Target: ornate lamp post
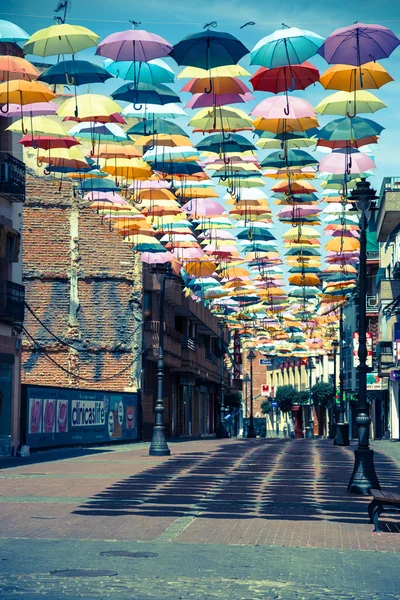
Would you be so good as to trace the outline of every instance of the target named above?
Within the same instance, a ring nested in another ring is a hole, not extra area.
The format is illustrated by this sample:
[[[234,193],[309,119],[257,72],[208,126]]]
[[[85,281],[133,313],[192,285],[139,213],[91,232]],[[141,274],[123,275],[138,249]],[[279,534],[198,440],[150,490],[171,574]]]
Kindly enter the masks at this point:
[[[313,424],[313,412],[312,389],[312,371],[315,367],[311,355],[308,359],[308,364],[307,366],[309,370],[309,404],[308,408],[309,410],[308,421],[308,425],[305,429],[305,437],[309,439],[314,439]]]
[[[256,438],[256,432],[254,427],[253,406],[254,395],[253,394],[253,362],[256,356],[253,350],[249,350],[248,359],[250,362],[250,412],[249,427],[247,435],[248,438]]]
[[[248,416],[248,385],[250,381],[250,377],[249,376],[246,372],[243,378],[243,381],[245,385],[245,417],[247,420]]]
[[[359,393],[358,414],[356,420],[358,428],[358,446],[355,452],[355,463],[348,487],[349,492],[365,495],[369,494],[370,489],[381,489],[374,467],[374,453],[369,446],[369,430],[371,421],[367,401],[367,373],[370,369],[367,365],[366,324],[366,286],[367,282],[366,263],[366,236],[369,214],[375,207],[373,202],[377,197],[369,182],[363,177],[351,194],[351,200],[355,201],[357,209],[361,211],[360,224],[360,256],[359,279],[359,346],[358,350],[359,364],[358,368],[359,374]]]
[[[163,420],[164,407],[163,398],[164,366],[164,313],[165,295],[166,279],[173,276],[166,266],[164,269],[157,269],[155,272],[160,283],[159,329],[159,341],[158,352],[157,375],[157,397],[155,409],[155,424],[153,428],[152,440],[149,451],[149,455],[154,456],[166,456],[170,455],[170,450],[167,443],[165,435],[165,428]]]
[[[220,345],[221,350],[220,354],[221,354],[220,360],[221,362],[220,385],[220,400],[219,421],[217,431],[217,438],[228,438],[229,436],[227,431],[225,427],[225,411],[224,394],[225,390],[224,375],[224,332],[225,324],[222,320],[219,324],[221,330]]]
[[[337,378],[337,352],[339,345],[339,340],[333,340],[332,343],[334,361],[333,370],[333,382],[334,392],[332,400],[331,415],[331,430],[330,437],[335,439],[336,417],[336,400]]]
[[[349,445],[349,427],[348,423],[345,423],[345,414],[344,391],[344,380],[343,347],[344,343],[343,320],[343,307],[340,308],[339,327],[339,404],[337,412],[336,430],[335,445],[345,446]]]

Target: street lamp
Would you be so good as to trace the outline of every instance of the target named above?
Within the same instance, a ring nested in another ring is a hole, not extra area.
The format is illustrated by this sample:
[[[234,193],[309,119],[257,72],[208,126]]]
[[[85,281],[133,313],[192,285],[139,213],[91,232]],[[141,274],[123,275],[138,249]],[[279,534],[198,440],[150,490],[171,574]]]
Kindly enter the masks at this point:
[[[333,365],[333,383],[334,391],[332,400],[331,415],[331,438],[335,438],[336,416],[336,401],[337,379],[337,351],[340,345],[338,340],[333,340],[332,343],[334,364]]]
[[[225,325],[222,320],[219,324],[221,330],[220,345],[221,352],[220,353],[221,370],[220,375],[220,402],[219,421],[217,431],[217,438],[228,438],[229,436],[227,431],[225,427],[225,411],[224,394],[225,390],[224,375],[224,329]]]
[[[340,307],[339,326],[339,404],[337,414],[335,445],[345,446],[349,445],[349,424],[345,422],[344,384],[344,354],[343,350],[344,342],[343,319],[343,306]]]
[[[309,404],[308,409],[309,407],[308,425],[305,429],[305,437],[309,439],[314,439],[313,424],[313,413],[312,409],[313,405],[312,398],[312,370],[315,368],[311,355],[308,359],[309,379]]]
[[[364,178],[357,182],[356,188],[351,192],[351,199],[356,205],[357,209],[361,211],[360,222],[360,252],[358,301],[359,305],[359,345],[358,352],[359,364],[358,368],[359,376],[359,399],[356,423],[358,427],[358,446],[355,452],[355,463],[348,487],[349,492],[365,495],[369,494],[370,489],[381,489],[374,467],[374,452],[369,447],[369,430],[371,421],[367,401],[367,374],[370,370],[367,364],[366,325],[366,314],[367,252],[366,248],[367,242],[366,236],[370,211],[375,208],[373,201],[377,198],[375,192]]]
[[[254,400],[253,391],[253,361],[256,356],[253,350],[251,350],[248,355],[248,359],[250,362],[250,412],[249,427],[247,435],[248,438],[256,438],[256,432],[254,427],[253,406],[253,398]]]
[[[245,385],[245,417],[247,420],[248,416],[248,385],[250,381],[250,377],[249,376],[246,372],[243,378],[243,381]]]
[[[163,398],[164,366],[164,315],[165,295],[166,279],[174,277],[168,267],[163,265],[164,268],[160,267],[153,271],[156,275],[160,285],[159,325],[159,342],[158,351],[157,374],[157,397],[155,409],[155,424],[153,428],[152,439],[149,451],[149,456],[166,456],[170,455],[170,450],[167,443],[165,435],[165,428],[163,420],[164,407]]]

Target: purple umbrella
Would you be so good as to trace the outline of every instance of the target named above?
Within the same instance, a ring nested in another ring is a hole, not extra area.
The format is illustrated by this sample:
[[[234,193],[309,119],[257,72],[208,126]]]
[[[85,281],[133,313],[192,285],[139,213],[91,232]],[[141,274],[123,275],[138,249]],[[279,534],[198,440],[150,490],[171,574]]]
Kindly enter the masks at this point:
[[[52,102],[39,102],[35,103],[22,105],[16,104],[9,104],[8,111],[4,113],[0,110],[0,116],[7,117],[35,116],[54,115],[59,107],[56,103]]]
[[[153,253],[149,252],[142,252],[141,255],[141,261],[144,263],[156,265],[154,264],[164,264],[170,262],[175,258],[173,254],[169,252],[157,252]]]
[[[252,100],[254,97],[251,93],[239,94],[221,94],[213,96],[212,94],[202,93],[194,94],[185,106],[185,108],[190,108],[192,109],[210,107],[215,106],[217,107],[224,106],[229,104],[242,103]]]
[[[106,37],[97,47],[96,54],[109,58],[115,61],[123,61],[146,62],[150,60],[167,56],[172,49],[172,45],[168,43],[165,39],[155,34],[150,33],[144,30],[125,30],[127,31],[117,32]]]
[[[325,41],[317,51],[329,64],[345,64],[359,66],[365,63],[389,57],[396,47],[400,44],[400,40],[391,30],[381,25],[357,23],[353,25],[335,30]]]

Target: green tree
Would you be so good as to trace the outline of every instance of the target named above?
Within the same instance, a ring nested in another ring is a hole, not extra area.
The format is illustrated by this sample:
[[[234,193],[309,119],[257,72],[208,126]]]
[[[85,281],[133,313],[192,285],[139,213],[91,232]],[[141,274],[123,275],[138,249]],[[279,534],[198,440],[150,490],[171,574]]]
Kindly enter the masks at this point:
[[[276,393],[276,400],[278,404],[280,410],[284,413],[288,413],[293,405],[299,404],[299,394],[295,387],[291,385],[279,386]]]
[[[305,390],[298,392],[298,404],[303,405],[309,404],[310,400],[310,395],[309,391]]]
[[[267,399],[266,399],[262,401],[260,407],[262,414],[264,414],[266,415],[272,412],[273,409],[271,401]]]
[[[326,408],[330,405],[334,397],[334,387],[332,384],[324,382],[319,382],[312,387],[312,399],[314,403]]]

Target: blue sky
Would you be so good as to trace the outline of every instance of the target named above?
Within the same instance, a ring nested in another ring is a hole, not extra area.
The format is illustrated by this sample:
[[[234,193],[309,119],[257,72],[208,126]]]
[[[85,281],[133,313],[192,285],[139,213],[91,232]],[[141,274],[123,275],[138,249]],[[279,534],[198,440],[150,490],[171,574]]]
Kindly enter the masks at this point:
[[[311,30],[326,38],[335,29],[356,22],[379,23],[389,27],[400,37],[400,2],[396,0],[351,0],[335,2],[326,0],[314,1],[282,0],[272,5],[264,0],[248,2],[237,0],[202,1],[182,0],[72,0],[71,7],[67,20],[90,28],[103,38],[110,34],[130,27],[129,20],[141,21],[140,27],[160,35],[173,44],[189,34],[201,30],[204,24],[211,21],[217,21],[219,31],[227,31],[240,38],[250,50],[263,37],[285,24]],[[377,167],[370,182],[379,192],[382,176],[400,176],[400,164],[398,146],[400,135],[400,47],[388,59],[380,61],[396,81],[373,92],[387,104],[388,108],[368,116],[382,124],[385,128],[378,145],[371,146]],[[58,0],[21,0],[17,3],[9,0],[3,0],[0,12],[0,18],[12,21],[24,28],[29,34],[53,24],[54,9]],[[318,84],[302,92],[294,92],[315,105],[328,93]],[[93,86],[92,92],[109,93],[123,83],[117,79],[99,87]],[[249,113],[256,104],[265,98],[266,94],[257,92],[255,101],[237,106]],[[321,57],[312,57],[311,62],[323,72],[328,66]],[[83,52],[81,57],[101,63],[103,59],[94,56],[94,49]],[[275,233],[277,237],[286,228],[278,223]],[[179,80],[174,88],[177,92],[184,85],[185,81]],[[184,126],[194,112],[189,110],[189,118],[177,122]],[[247,21],[254,21],[255,25],[240,29]],[[334,117],[323,117],[319,119],[322,125]],[[182,107],[191,96],[182,94]],[[170,65],[177,72],[181,69],[171,60]],[[241,63],[248,68],[249,60],[246,56]],[[254,72],[257,67],[250,67],[249,71]],[[275,215],[278,208],[272,206]],[[224,188],[220,188],[221,194],[225,193]],[[266,155],[262,151],[261,158]]]

